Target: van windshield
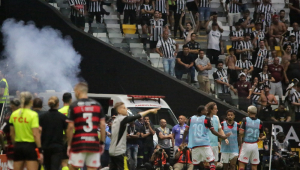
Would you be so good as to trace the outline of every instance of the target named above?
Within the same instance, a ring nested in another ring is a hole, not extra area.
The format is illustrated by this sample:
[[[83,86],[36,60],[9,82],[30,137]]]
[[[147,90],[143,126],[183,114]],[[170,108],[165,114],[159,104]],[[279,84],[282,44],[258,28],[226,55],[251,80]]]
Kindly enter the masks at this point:
[[[177,124],[178,124],[178,122],[176,118],[171,110],[167,108],[161,108],[158,112],[157,114],[148,114],[150,119],[150,120],[155,127],[157,127],[159,126],[159,122],[161,119],[165,119],[167,122],[167,127],[171,129],[171,128]],[[136,107],[129,107],[128,110],[128,115],[131,116],[138,114],[140,112],[145,111],[153,108]]]

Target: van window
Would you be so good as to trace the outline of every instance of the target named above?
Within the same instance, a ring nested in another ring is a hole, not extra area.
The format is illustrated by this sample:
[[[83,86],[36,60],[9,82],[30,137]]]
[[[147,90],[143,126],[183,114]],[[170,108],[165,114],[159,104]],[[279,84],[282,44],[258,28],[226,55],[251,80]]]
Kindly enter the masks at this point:
[[[161,108],[158,112],[157,114],[148,114],[151,122],[152,122],[153,125],[160,125],[159,124],[160,119],[165,119],[167,122],[167,126],[168,128],[172,128],[174,126],[178,123],[177,119],[175,118],[171,110],[167,108]],[[138,114],[138,113],[152,108],[134,107],[129,107],[128,110],[128,115],[131,116]],[[158,126],[154,126],[156,127]]]

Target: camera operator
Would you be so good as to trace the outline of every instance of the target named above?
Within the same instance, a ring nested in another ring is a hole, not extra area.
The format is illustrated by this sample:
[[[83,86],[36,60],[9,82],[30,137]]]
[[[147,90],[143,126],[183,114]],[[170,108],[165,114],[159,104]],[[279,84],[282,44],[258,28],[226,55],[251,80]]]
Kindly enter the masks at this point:
[[[177,151],[176,152],[175,156],[175,160],[177,160],[177,163],[175,163],[174,168],[174,170],[193,170],[194,167],[192,163],[191,156],[191,152],[189,148],[188,148],[186,143],[182,143],[179,147]]]
[[[285,135],[283,132],[279,132],[276,137],[278,137],[277,138],[273,145],[274,157],[274,166],[275,166],[277,170],[279,170],[286,169],[284,168],[288,165],[290,165],[289,162],[292,155],[291,154],[291,147],[288,141],[286,140],[285,139]]]
[[[167,160],[168,156],[164,149],[161,148],[160,145],[156,145],[154,152],[152,155],[151,160],[149,161],[153,162],[154,166],[153,166],[148,163],[145,164],[146,169],[149,170],[170,170],[171,168],[171,167],[169,163],[167,163],[166,158]]]

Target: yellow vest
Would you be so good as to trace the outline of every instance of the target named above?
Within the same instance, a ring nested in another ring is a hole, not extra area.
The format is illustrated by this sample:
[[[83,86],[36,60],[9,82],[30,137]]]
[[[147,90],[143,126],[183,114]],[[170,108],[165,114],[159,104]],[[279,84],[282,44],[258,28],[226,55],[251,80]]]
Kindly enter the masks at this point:
[[[9,95],[9,87],[7,82],[5,78],[2,78],[0,82],[4,81],[6,84],[6,85],[3,95],[0,100],[0,103],[6,103],[4,102],[8,99]]]
[[[68,116],[69,106],[63,106],[62,108],[58,110],[59,112],[67,116]]]

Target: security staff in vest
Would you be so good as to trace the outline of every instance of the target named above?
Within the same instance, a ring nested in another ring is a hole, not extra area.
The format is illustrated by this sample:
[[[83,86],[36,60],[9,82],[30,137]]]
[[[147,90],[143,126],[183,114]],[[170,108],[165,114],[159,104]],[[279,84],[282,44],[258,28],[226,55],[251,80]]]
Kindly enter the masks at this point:
[[[175,158],[176,162],[173,167],[174,169],[175,170],[193,170],[194,166],[191,159],[191,150],[188,148],[186,143],[182,143],[179,147],[177,151],[176,150]]]
[[[62,98],[63,102],[63,107],[60,109],[58,111],[66,116],[68,116],[69,107],[72,102],[72,97],[71,93],[65,92],[67,93],[64,93]],[[69,170],[68,165],[68,160],[69,158],[67,154],[67,144],[66,139],[64,145],[64,150],[62,160],[61,167],[62,165],[62,170]]]
[[[29,92],[21,92],[20,97],[21,104],[21,108],[13,112],[9,120],[10,128],[10,133],[11,139],[14,144],[14,170],[23,170],[24,166],[29,170],[37,170],[39,166],[39,162],[42,163],[43,161],[43,152],[41,148],[41,135],[39,127],[39,119],[38,114],[30,109],[33,103],[32,98],[32,94]]]
[[[0,83],[0,114],[2,111],[2,107],[3,109],[4,104],[6,101],[9,95],[9,87],[6,79],[5,79],[3,74],[1,70],[0,72],[0,80],[1,78]]]

